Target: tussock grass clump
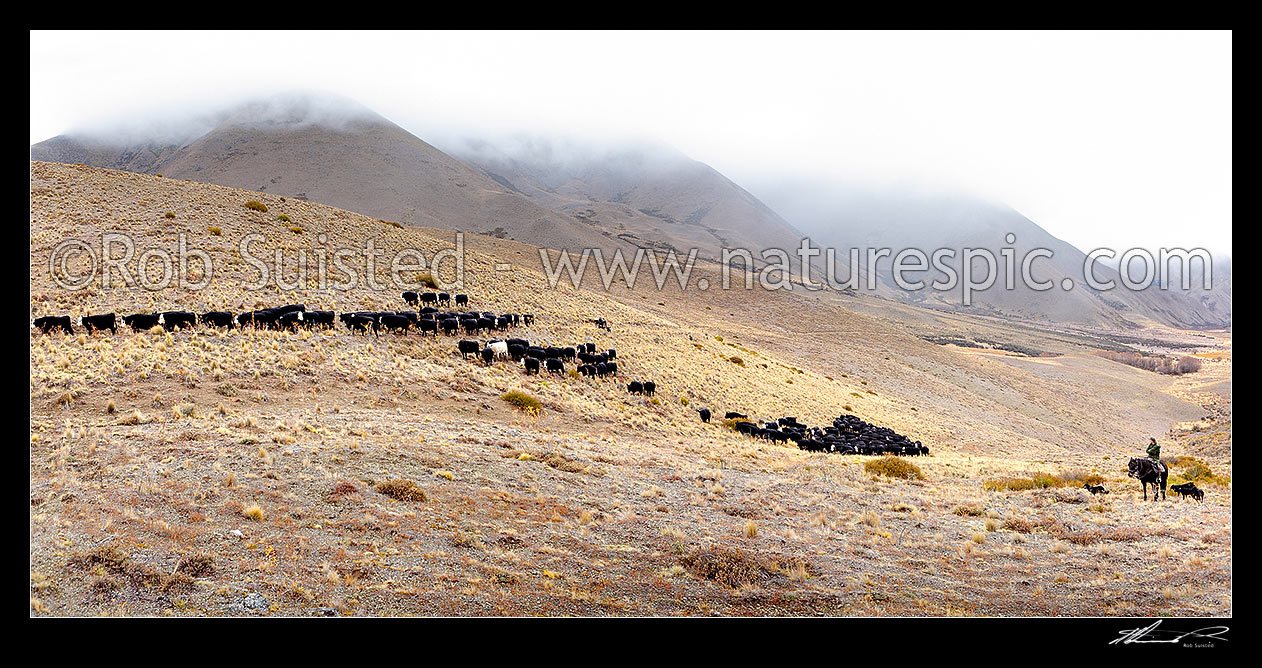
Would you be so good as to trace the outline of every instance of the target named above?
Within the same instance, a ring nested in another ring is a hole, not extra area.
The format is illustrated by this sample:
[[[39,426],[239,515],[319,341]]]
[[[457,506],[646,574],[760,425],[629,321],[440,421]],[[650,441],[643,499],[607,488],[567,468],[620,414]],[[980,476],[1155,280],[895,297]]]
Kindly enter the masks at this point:
[[[739,549],[712,545],[705,548],[698,549],[683,558],[682,565],[697,576],[714,581],[735,589],[754,584],[765,576],[757,560]]]
[[[109,572],[122,573],[128,567],[130,560],[129,556],[122,552],[117,547],[110,545],[105,545],[77,555],[70,559],[70,565],[86,569],[99,567]]]
[[[303,232],[303,228],[296,226],[292,226],[288,228],[292,233],[297,234],[302,234]]]
[[[265,514],[262,508],[259,504],[251,504],[243,509],[242,514],[246,517],[254,521],[261,521],[265,518]]]
[[[176,567],[176,571],[195,578],[208,576],[214,573],[214,560],[212,556],[198,553],[200,554],[186,555],[181,558]]]
[[[212,226],[208,227],[208,231],[215,236],[222,236],[222,230],[220,227]]]
[[[527,413],[534,415],[539,415],[542,411],[542,404],[538,400],[526,393],[514,390],[504,393],[501,398],[508,403]]]
[[[1185,482],[1210,483],[1225,486],[1229,485],[1231,481],[1230,477],[1216,475],[1208,464],[1192,456],[1182,456],[1165,460],[1167,464],[1171,466],[1171,477],[1170,484],[1181,484]]]
[[[729,358],[728,357],[728,361],[739,366],[744,366],[744,361],[741,357],[737,356],[733,356]]]
[[[427,501],[427,496],[424,490],[414,481],[405,479],[390,479],[377,484],[376,489],[378,492],[397,499],[405,501],[416,501],[423,502]]]
[[[402,225],[396,222],[379,219],[385,225],[393,227],[397,229],[403,229]]]
[[[348,480],[342,480],[335,485],[329,496],[330,501],[335,502],[343,498],[352,494],[358,493],[359,490],[355,484]]]
[[[261,212],[267,212],[268,208],[264,204],[260,202],[255,200],[247,201],[244,206],[248,209]]]
[[[167,211],[163,216],[167,219],[173,219],[176,217],[175,213],[171,211]]]
[[[986,514],[984,509],[979,506],[963,505],[955,508],[953,512],[955,515],[971,517],[980,517]]]
[[[278,215],[277,220],[281,222],[287,222],[285,223],[291,222],[291,218],[286,214],[282,214]]]
[[[1016,477],[1005,477],[983,480],[983,488],[988,491],[1023,491],[1035,489],[1044,489],[1064,487],[1068,485],[1080,486],[1085,483],[1098,484],[1104,481],[1102,477],[1090,474],[1079,473],[1056,475],[1043,472],[1034,472],[1028,478]]]
[[[708,546],[695,549],[681,559],[682,566],[695,575],[736,589],[752,585],[776,576],[781,576],[796,580],[804,580],[819,572],[813,565],[799,557],[777,555],[773,556],[752,555],[741,550],[712,544]]]
[[[886,456],[882,458],[865,462],[864,467],[867,472],[892,478],[922,480],[926,478],[918,467],[905,459],[897,456]]]
[[[724,419],[722,423],[723,426],[730,430],[735,431],[737,430],[737,424],[742,422],[747,423],[751,421],[745,418],[732,418],[730,419]]]

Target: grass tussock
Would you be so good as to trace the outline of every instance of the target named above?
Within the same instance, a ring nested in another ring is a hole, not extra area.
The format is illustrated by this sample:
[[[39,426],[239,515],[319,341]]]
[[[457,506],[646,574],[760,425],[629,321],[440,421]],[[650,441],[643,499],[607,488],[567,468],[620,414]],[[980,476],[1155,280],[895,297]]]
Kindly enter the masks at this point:
[[[983,480],[983,488],[988,491],[1025,491],[1037,489],[1045,489],[1069,487],[1080,487],[1085,484],[1099,485],[1104,482],[1104,478],[1097,474],[1088,473],[1081,471],[1070,471],[1059,475],[1042,472],[1035,472],[1026,477],[1002,477]]]
[[[399,500],[408,501],[424,502],[427,501],[427,496],[424,490],[414,481],[405,479],[393,479],[380,482],[375,489],[380,493]]]
[[[781,555],[771,556],[752,555],[737,548],[710,545],[694,550],[682,558],[682,566],[698,577],[716,582],[735,589],[750,586],[780,575],[801,581],[817,573],[810,563],[801,558]]]
[[[514,390],[504,393],[501,398],[508,403],[529,414],[534,415],[539,415],[542,411],[542,405],[540,401],[526,393]]]
[[[865,471],[872,474],[898,479],[921,480],[926,479],[919,467],[903,458],[895,456],[886,456],[879,459],[869,461],[864,464]]]
[[[1189,482],[1227,486],[1231,483],[1231,477],[1216,475],[1210,466],[1203,461],[1191,456],[1181,456],[1163,460],[1171,467],[1171,473],[1169,484],[1181,484]]]
[[[247,201],[244,206],[248,209],[265,213],[269,210],[268,209],[265,204],[255,200]]]

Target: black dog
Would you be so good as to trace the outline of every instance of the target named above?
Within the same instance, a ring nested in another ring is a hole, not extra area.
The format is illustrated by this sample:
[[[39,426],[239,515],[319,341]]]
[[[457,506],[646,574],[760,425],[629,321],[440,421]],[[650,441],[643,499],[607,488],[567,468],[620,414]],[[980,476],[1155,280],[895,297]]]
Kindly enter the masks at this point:
[[[1172,486],[1169,490],[1180,495],[1185,499],[1190,496],[1198,501],[1203,501],[1204,497],[1204,492],[1196,487],[1194,483],[1190,482],[1184,484]]]
[[[1086,482],[1083,487],[1088,490],[1091,494],[1095,495],[1100,494],[1109,494],[1109,491],[1101,485],[1096,485],[1094,486]]]

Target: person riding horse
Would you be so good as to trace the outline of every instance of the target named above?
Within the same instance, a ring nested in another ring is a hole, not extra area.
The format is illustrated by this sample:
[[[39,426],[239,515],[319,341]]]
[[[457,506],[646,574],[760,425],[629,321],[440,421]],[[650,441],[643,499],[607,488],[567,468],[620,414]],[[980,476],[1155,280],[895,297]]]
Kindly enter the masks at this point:
[[[1156,443],[1155,438],[1151,438],[1146,450],[1147,458],[1132,458],[1128,465],[1128,476],[1140,480],[1145,500],[1147,500],[1147,485],[1152,484],[1154,488],[1153,502],[1157,500],[1157,494],[1160,490],[1161,498],[1164,499],[1168,474],[1168,467],[1160,459],[1160,446]]]

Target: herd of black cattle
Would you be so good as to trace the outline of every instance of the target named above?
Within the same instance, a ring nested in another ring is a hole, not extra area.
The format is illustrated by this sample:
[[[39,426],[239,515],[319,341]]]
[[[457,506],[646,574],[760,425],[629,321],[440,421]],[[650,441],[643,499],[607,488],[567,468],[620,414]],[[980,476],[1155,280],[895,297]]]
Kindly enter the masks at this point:
[[[415,311],[358,311],[337,314],[333,311],[307,310],[303,303],[255,310],[234,314],[226,311],[138,313],[117,318],[115,313],[81,316],[78,324],[90,332],[109,330],[116,334],[119,320],[135,331],[146,331],[160,326],[169,332],[203,325],[216,328],[245,328],[284,331],[333,329],[339,319],[350,332],[379,335],[382,330],[399,334],[415,330],[425,335],[481,334],[534,323],[533,314],[443,311],[438,306],[452,304],[453,298],[447,293],[403,292],[403,301],[409,305],[432,304]],[[740,412],[727,412],[725,416],[732,428],[747,436],[782,443],[792,440],[803,451],[845,454],[918,456],[929,454],[928,448],[888,428],[872,425],[853,415],[842,415],[823,429],[800,424],[795,417],[784,417],[760,425]],[[533,345],[525,338],[458,341],[457,350],[464,359],[474,356],[488,365],[507,359],[524,367],[527,375],[544,371],[564,375],[566,362],[579,362],[576,371],[582,376],[598,378],[618,375],[615,348],[597,353],[595,343],[587,342],[571,346]],[[31,327],[47,333],[57,330],[73,335],[71,316],[46,316],[34,319]],[[632,381],[626,386],[629,393],[652,397],[657,389],[653,381]],[[604,317],[591,321],[604,331],[613,330]],[[711,411],[706,407],[698,410],[702,422],[710,423]],[[454,294],[455,305],[468,305],[468,295]]]
[[[796,417],[785,417],[766,422],[761,426],[755,421],[750,421],[747,415],[736,412],[726,412],[725,418],[734,429],[747,436],[782,443],[792,440],[801,450],[842,454],[919,456],[929,454],[929,449],[918,441],[914,441],[888,428],[870,424],[854,415],[844,414],[833,420],[833,425],[822,429],[799,424]],[[710,409],[702,409],[698,412],[704,422],[710,422],[711,414]]]

